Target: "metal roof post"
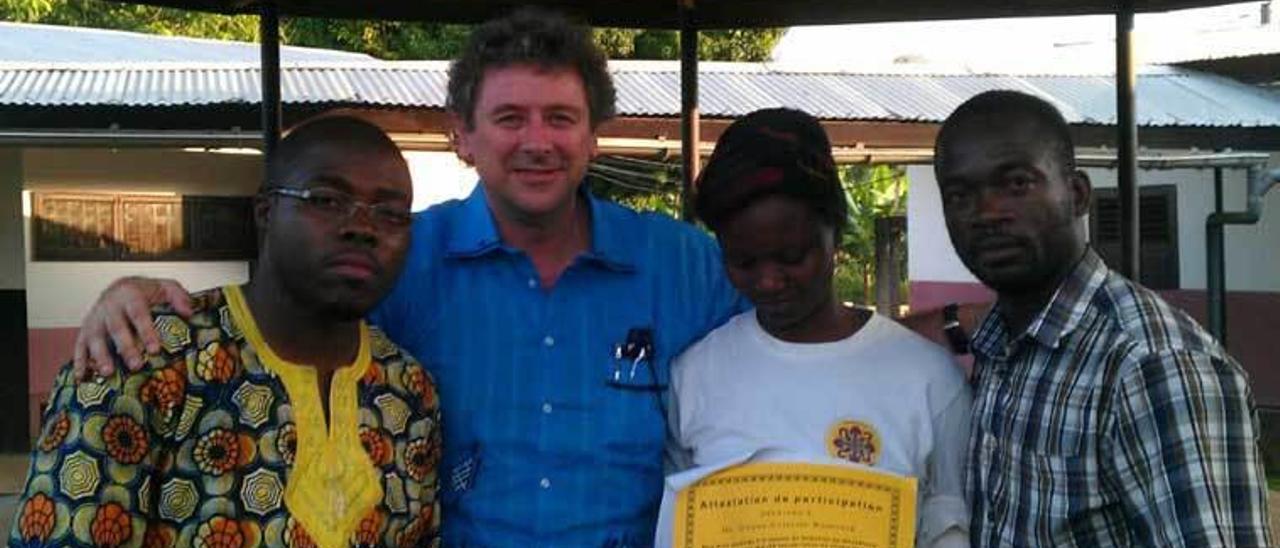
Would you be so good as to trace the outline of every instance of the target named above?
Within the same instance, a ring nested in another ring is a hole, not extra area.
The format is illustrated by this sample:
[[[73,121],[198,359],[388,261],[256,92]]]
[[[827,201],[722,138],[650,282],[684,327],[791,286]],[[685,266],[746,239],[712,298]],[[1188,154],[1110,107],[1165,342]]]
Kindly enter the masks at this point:
[[[1135,73],[1132,52],[1132,37],[1134,22],[1133,0],[1121,0],[1117,3],[1116,24],[1116,62],[1115,73],[1117,112],[1118,186],[1121,226],[1121,259],[1118,270],[1133,281],[1140,281],[1140,246],[1139,199],[1137,175],[1137,155],[1138,141],[1135,111]]]
[[[693,18],[695,7],[695,0],[679,0],[680,29],[681,83],[682,100],[681,107],[681,139],[683,168],[682,173],[681,211],[683,220],[692,221],[694,217],[693,201],[696,191],[694,184],[701,166],[699,154],[700,134],[700,117],[698,107],[698,30]]]
[[[282,120],[280,72],[279,15],[277,4],[274,0],[266,0],[260,6],[260,15],[259,24],[261,55],[261,74],[262,98],[261,109],[264,162],[269,162],[273,156],[280,138]]]
[[[1214,212],[1206,223],[1206,259],[1207,271],[1206,282],[1208,314],[1208,325],[1211,333],[1225,348],[1226,342],[1226,333],[1225,278],[1224,225],[1211,220],[1224,215],[1223,184],[1223,168],[1214,168],[1214,185],[1215,207]]]

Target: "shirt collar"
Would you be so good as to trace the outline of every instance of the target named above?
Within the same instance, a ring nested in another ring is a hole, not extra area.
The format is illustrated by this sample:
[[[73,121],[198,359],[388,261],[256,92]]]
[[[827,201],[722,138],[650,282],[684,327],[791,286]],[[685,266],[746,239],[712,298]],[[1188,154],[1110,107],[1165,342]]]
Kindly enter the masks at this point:
[[[638,262],[636,242],[628,240],[626,226],[630,220],[619,207],[609,204],[593,195],[583,182],[577,191],[586,199],[590,214],[591,247],[582,257],[585,261],[595,263],[609,269],[626,272],[634,271]],[[502,242],[481,181],[463,202],[459,216],[455,218],[447,242],[448,255],[452,257],[473,258],[508,248]]]
[[[472,258],[500,249],[501,243],[494,220],[488,206],[482,183],[477,183],[471,194],[463,200],[460,211],[453,217],[447,239],[447,254],[451,257]]]
[[[1062,340],[1075,329],[1088,309],[1093,297],[1106,280],[1109,270],[1098,254],[1091,248],[1087,248],[1084,255],[1060,285],[1049,302],[1033,320],[1021,337],[1029,338],[1048,348],[1058,348]],[[977,354],[989,357],[1002,355],[1005,347],[1011,340],[1000,312],[998,303],[975,334],[973,341],[974,350]]]

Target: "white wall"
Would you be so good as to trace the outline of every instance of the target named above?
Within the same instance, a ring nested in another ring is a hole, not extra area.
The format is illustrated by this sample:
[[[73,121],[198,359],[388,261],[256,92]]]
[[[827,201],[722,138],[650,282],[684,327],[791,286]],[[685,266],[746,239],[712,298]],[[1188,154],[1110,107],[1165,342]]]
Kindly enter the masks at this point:
[[[475,170],[458,159],[454,152],[405,151],[403,154],[408,164],[413,180],[414,191],[413,210],[419,211],[431,205],[452,199],[466,198],[472,191],[477,181],[477,176]]]
[[[910,166],[907,171],[910,181],[908,206],[909,228],[908,232],[909,278],[914,281],[976,282],[951,248],[941,213],[941,202],[931,166]],[[1175,170],[1142,170],[1139,175],[1139,185],[1173,184],[1177,186],[1177,203],[1180,281],[1182,289],[1205,289],[1205,220],[1212,211],[1214,200],[1212,169],[1179,169]],[[1229,226],[1226,232],[1227,289],[1238,291],[1280,291],[1280,188],[1266,195],[1260,224],[1245,226]],[[1243,170],[1226,170],[1224,180],[1224,204],[1227,211],[1243,209],[1246,184]],[[1103,188],[1116,186],[1115,170],[1089,168],[1088,172],[1095,187]]]
[[[907,167],[906,173],[909,181],[907,206],[908,226],[908,280],[913,281],[963,282],[977,282],[955,253],[950,241],[942,214],[940,193],[934,175],[932,166],[922,165],[912,165]]]
[[[133,275],[176,279],[189,289],[196,290],[232,283],[242,283],[248,280],[248,264],[242,261],[190,262],[33,262],[27,261],[26,276],[29,281],[26,292],[28,325],[29,329],[71,327],[79,325],[89,307],[112,280]]]
[[[54,190],[198,193],[208,195],[250,195],[257,191],[262,175],[262,156],[189,152],[173,149],[95,149],[53,148],[49,149],[24,149],[25,188],[29,190]]]
[[[204,195],[249,195],[255,193],[261,179],[261,156],[220,154],[160,149],[65,149],[26,149],[25,189],[32,190],[118,191],[123,189],[140,192],[189,192],[194,188]],[[477,180],[474,169],[463,163],[451,152],[403,151],[413,179],[415,197],[413,207],[415,211],[446,200],[465,197],[471,192]]]

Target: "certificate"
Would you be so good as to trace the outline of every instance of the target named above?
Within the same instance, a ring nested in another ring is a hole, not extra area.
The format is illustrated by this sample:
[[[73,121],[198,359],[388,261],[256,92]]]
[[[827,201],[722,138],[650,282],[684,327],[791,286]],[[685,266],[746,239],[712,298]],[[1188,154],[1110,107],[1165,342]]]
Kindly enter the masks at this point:
[[[765,462],[743,464],[710,474],[676,493],[672,546],[684,548],[849,548],[912,547],[915,541],[916,479],[860,468],[814,464]]]

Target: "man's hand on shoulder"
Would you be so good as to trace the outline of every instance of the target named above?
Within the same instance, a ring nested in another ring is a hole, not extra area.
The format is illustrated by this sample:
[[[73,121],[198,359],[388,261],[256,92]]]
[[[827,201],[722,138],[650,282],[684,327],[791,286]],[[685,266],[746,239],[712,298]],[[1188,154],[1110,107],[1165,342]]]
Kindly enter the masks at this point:
[[[73,373],[76,379],[83,380],[91,373],[103,376],[112,374],[115,369],[112,347],[127,369],[135,371],[144,366],[144,353],[158,353],[161,348],[159,336],[154,327],[150,308],[167,303],[181,316],[188,317],[193,313],[190,295],[176,280],[129,277],[117,280],[107,287],[85,317],[76,338],[73,363]]]

